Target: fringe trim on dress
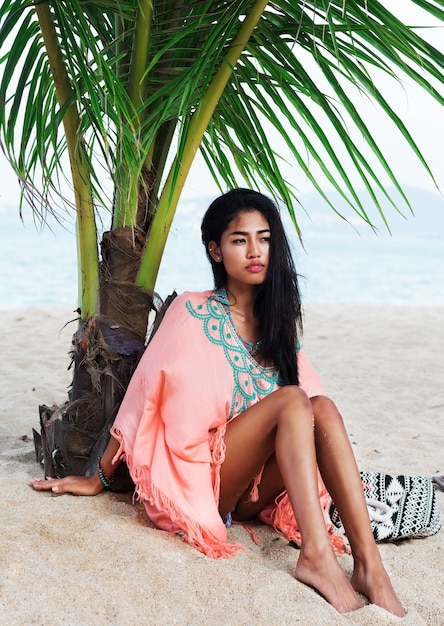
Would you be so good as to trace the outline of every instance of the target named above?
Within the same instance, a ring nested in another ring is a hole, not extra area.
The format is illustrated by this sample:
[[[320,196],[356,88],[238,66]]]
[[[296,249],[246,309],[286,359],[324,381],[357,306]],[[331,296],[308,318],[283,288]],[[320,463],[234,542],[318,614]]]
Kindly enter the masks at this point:
[[[264,523],[271,525],[275,530],[283,535],[287,540],[296,543],[299,547],[302,543],[302,538],[287,492],[284,491],[273,501],[260,512],[258,517]],[[334,549],[338,554],[350,553],[350,550],[343,538],[336,530],[330,519],[328,512],[329,504],[331,500],[330,496],[320,477],[318,478],[320,503],[323,511],[327,531]]]
[[[126,461],[132,478],[135,484],[135,491],[139,500],[145,502],[166,514],[173,524],[180,528],[176,533],[192,546],[196,548],[201,552],[214,559],[225,558],[233,556],[240,550],[248,552],[246,548],[238,543],[230,543],[214,533],[191,518],[159,489],[152,484],[149,470],[141,471],[133,467],[132,459],[124,452],[124,447],[122,433],[116,429],[112,429],[112,434],[120,443],[119,449],[113,459],[113,463],[120,459]],[[223,442],[223,435],[214,439],[214,443]],[[216,444],[216,448],[220,451],[220,447]]]

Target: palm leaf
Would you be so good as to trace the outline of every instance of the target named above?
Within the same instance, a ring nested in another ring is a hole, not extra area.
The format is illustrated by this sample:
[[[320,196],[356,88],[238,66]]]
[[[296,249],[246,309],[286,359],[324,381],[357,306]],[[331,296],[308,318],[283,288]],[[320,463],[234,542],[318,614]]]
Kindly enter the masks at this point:
[[[212,2],[157,2],[151,33],[149,62],[146,69],[146,90],[144,98],[135,109],[128,96],[129,68],[126,77],[116,82],[116,70],[123,58],[118,44],[134,38],[137,21],[137,2],[75,2],[54,4],[54,9],[66,51],[77,99],[83,106],[84,133],[91,132],[96,153],[101,154],[114,178],[120,163],[139,175],[148,155],[153,153],[157,134],[166,122],[188,115],[199,104],[199,96],[205,89],[238,26],[239,16],[247,11],[252,2],[234,2],[228,11],[225,5]],[[317,62],[323,74],[358,128],[365,131],[365,126],[339,85],[337,73],[360,85],[374,98],[377,94],[368,75],[361,69],[363,61],[389,73],[390,63],[398,67],[438,98],[443,98],[424,76],[433,76],[442,82],[442,55],[396,19],[377,1],[369,7],[362,1],[347,3],[345,12],[342,3],[312,2],[276,2],[267,10],[247,49],[253,64],[245,62],[242,88],[236,90],[236,96],[248,100],[254,75],[256,90],[265,90],[271,100],[284,97],[294,106],[294,116],[305,110],[307,130],[302,136],[308,143],[309,153],[320,164],[325,176],[327,168],[322,167],[327,155],[314,151],[308,130],[319,133],[320,125],[312,127],[316,116],[300,104],[304,94],[323,109],[335,128],[344,128],[343,118],[303,68],[296,54],[288,54],[290,46],[307,51]],[[249,181],[258,180],[263,174],[275,196],[290,198],[271,156],[273,147],[268,145],[270,171],[254,170],[254,162],[240,164],[241,149],[236,151],[238,164]],[[331,157],[336,151],[331,147],[339,138],[352,156],[356,148],[348,142],[347,133],[336,133],[327,142],[325,130],[318,137],[323,150]],[[392,118],[419,157],[419,151],[388,105],[380,98],[379,103]],[[365,171],[372,172],[371,165],[352,157],[368,190],[376,182],[367,180]],[[229,131],[242,134],[243,121],[228,116]],[[260,131],[251,122],[248,132],[256,146],[261,142]],[[342,195],[353,195],[348,176],[339,170],[339,179],[346,185]],[[280,108],[279,118],[268,110],[267,117],[283,129],[280,119],[289,105]],[[126,24],[132,24],[120,38],[115,26],[116,17]],[[298,151],[297,161],[309,169],[305,156]],[[245,80],[254,65],[262,70]],[[134,132],[133,123],[142,119],[139,132]],[[441,19],[444,13],[434,7],[432,13]],[[364,212],[354,196],[353,200],[361,216]],[[386,169],[380,150],[376,149],[376,155]],[[414,70],[419,64],[425,70],[423,75]],[[391,28],[377,28],[382,21]],[[27,64],[28,77],[32,72],[31,64]],[[290,74],[299,80],[288,81]],[[374,51],[381,52],[384,63]],[[15,56],[13,64],[17,65],[20,59]],[[96,179],[96,191],[101,188]],[[273,72],[277,79],[272,83]]]

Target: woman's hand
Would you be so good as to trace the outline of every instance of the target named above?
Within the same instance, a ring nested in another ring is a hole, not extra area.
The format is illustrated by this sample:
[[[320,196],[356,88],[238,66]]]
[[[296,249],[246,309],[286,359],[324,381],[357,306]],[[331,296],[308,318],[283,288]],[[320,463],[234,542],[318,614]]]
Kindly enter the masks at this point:
[[[51,491],[56,494],[70,493],[75,495],[88,496],[95,496],[103,490],[104,486],[100,479],[98,471],[96,471],[94,475],[89,477],[81,476],[69,476],[60,479],[48,478],[46,480],[38,479],[31,480],[29,484],[35,491]],[[120,445],[117,439],[111,436],[105,451],[99,463],[106,477],[112,477],[120,463],[120,458],[113,462],[114,457],[116,456]]]
[[[94,496],[101,492],[104,488],[97,473],[90,477],[80,476],[69,476],[61,479],[49,478],[44,480],[40,479],[32,479],[29,484],[35,491],[51,491],[56,494],[70,493],[75,495],[88,496]]]

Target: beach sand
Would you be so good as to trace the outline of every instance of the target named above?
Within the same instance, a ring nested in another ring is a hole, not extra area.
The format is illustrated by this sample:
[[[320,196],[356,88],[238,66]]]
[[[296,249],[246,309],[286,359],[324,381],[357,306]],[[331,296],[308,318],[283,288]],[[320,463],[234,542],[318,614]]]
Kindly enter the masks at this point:
[[[93,499],[37,493],[28,486],[29,479],[43,474],[35,459],[31,428],[38,428],[38,405],[65,402],[70,379],[68,351],[75,324],[63,326],[75,316],[70,310],[41,308],[0,312],[2,351],[0,382],[0,519],[1,529],[0,572],[0,624],[17,625],[136,625],[140,624],[221,625],[371,625],[438,626],[444,624],[444,530],[431,538],[380,545],[381,554],[399,597],[409,612],[403,621],[372,605],[342,616],[314,591],[296,581],[293,574],[298,552],[269,527],[255,527],[260,543],[255,545],[243,527],[230,528],[229,537],[249,548],[232,559],[211,560],[179,539],[153,527],[138,504],[133,505],[131,495],[103,493]],[[328,393],[341,408],[360,468],[394,473],[426,474],[444,473],[444,307],[424,308],[316,305],[306,307],[304,348],[323,378]],[[351,574],[351,557],[338,557],[347,574]],[[444,493],[438,492],[438,501],[444,514]]]

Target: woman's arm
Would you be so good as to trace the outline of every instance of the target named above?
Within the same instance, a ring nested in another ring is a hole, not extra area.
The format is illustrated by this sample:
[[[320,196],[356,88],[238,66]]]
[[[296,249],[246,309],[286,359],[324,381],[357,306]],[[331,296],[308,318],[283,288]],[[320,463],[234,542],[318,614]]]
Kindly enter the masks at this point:
[[[98,494],[104,489],[104,485],[99,477],[99,467],[94,475],[88,477],[82,476],[69,476],[60,479],[48,478],[44,480],[40,479],[32,479],[29,484],[34,490],[41,491],[51,491],[58,494],[69,493],[85,496],[93,496]],[[120,463],[120,459],[113,463],[113,460],[119,448],[119,443],[112,435],[104,453],[100,461],[100,465],[105,476],[109,481]]]

